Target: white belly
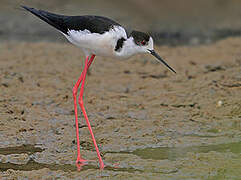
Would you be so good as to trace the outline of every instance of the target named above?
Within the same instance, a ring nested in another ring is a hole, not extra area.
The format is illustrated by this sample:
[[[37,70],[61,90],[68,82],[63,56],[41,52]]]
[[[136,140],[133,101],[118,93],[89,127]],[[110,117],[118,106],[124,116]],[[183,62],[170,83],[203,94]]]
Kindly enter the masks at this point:
[[[114,51],[116,44],[117,40],[122,37],[127,38],[126,32],[125,32],[124,28],[120,27],[121,26],[117,26],[115,27],[109,31],[102,34],[96,33],[91,33],[91,32],[87,30],[81,31],[70,30],[68,31],[68,35],[64,34],[65,36],[70,42],[79,47],[88,55],[93,54],[101,56],[109,56],[111,57],[116,56],[115,49]]]

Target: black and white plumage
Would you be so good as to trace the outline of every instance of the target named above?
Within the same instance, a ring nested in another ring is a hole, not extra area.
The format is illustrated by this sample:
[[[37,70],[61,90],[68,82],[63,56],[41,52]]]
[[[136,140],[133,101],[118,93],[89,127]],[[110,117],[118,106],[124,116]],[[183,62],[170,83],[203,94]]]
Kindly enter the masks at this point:
[[[135,54],[142,53],[150,53],[167,66],[171,71],[175,72],[175,70],[170,67],[154,50],[153,45],[153,40],[150,36],[145,33],[137,31],[132,31],[128,37],[127,30],[118,23],[108,18],[100,16],[87,15],[83,16],[70,16],[60,15],[37,9],[24,6],[21,6],[26,10],[30,12],[54,27],[59,31],[72,43],[77,46],[81,48],[87,56],[92,54],[109,57],[120,58],[128,58]]]
[[[77,167],[81,167],[78,165],[88,161],[81,158],[80,152],[79,133],[77,101],[77,95],[78,89],[81,83],[78,101],[84,116],[93,141],[99,160],[100,168],[103,169],[104,165],[102,158],[89,122],[87,114],[84,107],[83,101],[84,85],[86,77],[87,71],[94,59],[96,55],[118,58],[127,58],[135,54],[140,53],[150,53],[167,66],[171,71],[176,72],[153,50],[153,40],[150,36],[145,33],[137,31],[132,31],[128,37],[126,30],[122,26],[111,19],[105,17],[97,16],[67,16],[54,14],[49,12],[23,6],[22,7],[26,10],[30,12],[54,27],[64,35],[70,42],[79,47],[85,52],[86,58],[83,72],[81,74],[73,89],[74,104],[75,120],[76,129],[77,145],[77,159],[76,161]]]

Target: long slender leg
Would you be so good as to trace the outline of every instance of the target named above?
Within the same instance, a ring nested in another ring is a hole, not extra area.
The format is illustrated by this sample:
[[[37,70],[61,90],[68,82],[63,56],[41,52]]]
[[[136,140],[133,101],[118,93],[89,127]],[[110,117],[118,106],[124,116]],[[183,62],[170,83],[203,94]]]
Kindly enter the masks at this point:
[[[82,159],[80,154],[80,150],[79,135],[78,119],[77,108],[77,94],[78,88],[83,78],[83,73],[82,71],[81,75],[75,85],[73,89],[74,104],[75,118],[76,131],[77,143],[77,158],[76,163],[81,163],[87,161],[83,159]],[[94,59],[95,55],[92,55],[89,61],[88,62],[87,70],[89,68]]]
[[[95,147],[97,154],[97,155],[99,159],[100,167],[102,169],[104,168],[104,164],[99,151],[94,135],[89,121],[87,115],[87,114],[84,107],[83,101],[84,85],[87,71],[88,67],[88,61],[87,56],[85,63],[85,67],[83,73],[83,77],[80,91],[79,100],[79,104],[81,108],[87,124]]]

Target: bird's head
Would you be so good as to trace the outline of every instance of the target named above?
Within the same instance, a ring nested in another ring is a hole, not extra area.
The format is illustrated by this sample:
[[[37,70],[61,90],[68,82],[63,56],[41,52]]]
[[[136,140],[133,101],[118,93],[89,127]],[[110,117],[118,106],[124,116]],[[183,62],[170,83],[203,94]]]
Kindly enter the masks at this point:
[[[135,47],[135,51],[137,51],[139,53],[148,53],[152,55],[158,59],[161,62],[169,68],[172,72],[176,73],[175,70],[168,65],[154,50],[153,43],[153,38],[147,34],[142,32],[136,31],[132,31],[130,35],[131,39],[133,39],[133,42]]]

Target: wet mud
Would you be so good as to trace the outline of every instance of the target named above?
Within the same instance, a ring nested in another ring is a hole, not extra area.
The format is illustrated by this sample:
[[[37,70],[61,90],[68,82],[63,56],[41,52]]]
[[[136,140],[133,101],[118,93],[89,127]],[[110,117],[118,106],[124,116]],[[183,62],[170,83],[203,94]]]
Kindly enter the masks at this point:
[[[156,51],[176,70],[177,74],[171,73],[161,64],[149,55],[139,55],[123,61],[107,58],[97,57],[88,73],[84,97],[84,101],[90,121],[106,167],[104,170],[100,171],[95,150],[83,117],[79,110],[81,153],[84,158],[92,160],[79,171],[75,165],[77,144],[76,146],[72,91],[72,87],[80,74],[83,67],[83,55],[79,49],[67,44],[43,42],[8,42],[0,44],[0,175],[1,179],[16,179],[20,178],[41,179],[161,179],[239,179],[241,175],[240,167],[241,159],[241,147],[240,143],[241,129],[241,52],[241,38],[229,38],[210,45],[170,47],[164,46],[156,47]]]

